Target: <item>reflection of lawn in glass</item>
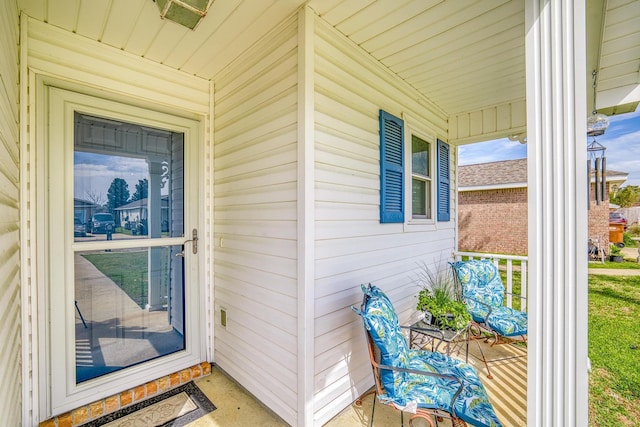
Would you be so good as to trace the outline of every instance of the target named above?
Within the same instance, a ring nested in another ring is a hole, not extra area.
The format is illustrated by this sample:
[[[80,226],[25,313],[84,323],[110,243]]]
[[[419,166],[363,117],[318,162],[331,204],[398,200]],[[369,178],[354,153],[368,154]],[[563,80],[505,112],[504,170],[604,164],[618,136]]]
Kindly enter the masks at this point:
[[[86,259],[94,265],[97,269],[108,277],[115,283],[135,302],[143,309],[147,303],[148,286],[147,282],[148,268],[148,251],[136,251],[134,252],[115,252],[83,254]]]

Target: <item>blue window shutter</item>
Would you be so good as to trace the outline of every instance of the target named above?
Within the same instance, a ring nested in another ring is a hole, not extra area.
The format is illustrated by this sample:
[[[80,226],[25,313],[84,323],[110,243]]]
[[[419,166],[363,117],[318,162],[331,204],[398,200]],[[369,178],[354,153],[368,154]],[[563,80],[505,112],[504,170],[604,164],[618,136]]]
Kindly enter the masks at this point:
[[[438,139],[437,142],[437,203],[437,221],[450,221],[450,148],[448,144]]]
[[[403,155],[404,141],[404,124],[402,120],[384,111],[380,110],[380,163],[381,167],[380,176],[381,181],[380,220],[381,223],[400,223],[404,222],[404,159]]]

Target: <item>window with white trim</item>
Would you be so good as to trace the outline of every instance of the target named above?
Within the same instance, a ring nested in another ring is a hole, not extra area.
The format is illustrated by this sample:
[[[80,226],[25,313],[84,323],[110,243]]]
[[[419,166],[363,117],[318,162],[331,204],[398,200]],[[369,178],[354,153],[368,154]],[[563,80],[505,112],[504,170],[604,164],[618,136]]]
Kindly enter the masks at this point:
[[[432,173],[432,144],[413,134],[411,136],[411,161],[410,165],[411,169],[411,210],[413,219],[432,219],[432,190],[433,186]]]
[[[439,139],[409,127],[405,136],[405,121],[380,109],[380,218],[380,223],[432,224],[437,217],[437,221],[450,221],[450,216],[450,156],[449,145]],[[411,212],[411,216],[405,216],[405,212]]]

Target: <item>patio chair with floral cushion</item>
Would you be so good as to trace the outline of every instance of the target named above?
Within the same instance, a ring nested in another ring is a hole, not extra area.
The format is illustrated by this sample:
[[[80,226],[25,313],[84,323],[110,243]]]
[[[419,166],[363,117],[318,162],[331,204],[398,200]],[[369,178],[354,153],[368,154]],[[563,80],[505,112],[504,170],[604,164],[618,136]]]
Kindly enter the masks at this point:
[[[433,427],[438,419],[449,418],[455,427],[469,425],[481,427],[497,427],[501,425],[474,368],[463,362],[440,353],[422,350],[410,349],[399,325],[397,315],[388,297],[377,287],[370,284],[362,287],[364,298],[360,309],[352,308],[363,320],[376,387],[373,391],[380,401],[399,410],[412,413],[408,424],[412,426],[415,418],[423,418]],[[372,426],[374,416],[376,399],[374,399],[370,421]]]
[[[512,343],[516,341],[526,344],[526,339],[528,324],[528,317],[526,313],[504,305],[505,289],[497,266],[490,259],[477,260],[475,259],[451,263],[462,294],[462,299],[472,317],[472,321],[476,328],[471,328],[477,338],[482,338],[482,331],[490,333],[494,338],[491,346],[501,343]],[[482,357],[488,372],[488,377],[492,378],[486,358],[481,350]]]

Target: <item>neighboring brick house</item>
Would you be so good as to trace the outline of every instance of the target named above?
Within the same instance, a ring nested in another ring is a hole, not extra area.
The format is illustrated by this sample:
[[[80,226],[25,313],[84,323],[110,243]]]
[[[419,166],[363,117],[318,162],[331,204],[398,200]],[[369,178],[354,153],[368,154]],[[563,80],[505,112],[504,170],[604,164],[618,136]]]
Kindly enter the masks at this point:
[[[517,159],[487,163],[459,166],[458,200],[459,212],[458,247],[460,251],[467,251],[526,255],[528,246],[527,235],[528,230],[527,169],[527,159]],[[608,247],[609,219],[609,202],[596,204],[594,200],[594,192],[592,190],[589,212],[589,237],[598,237],[604,240],[604,247]],[[607,196],[611,190],[616,191],[627,178],[627,173],[611,170],[607,171]]]

